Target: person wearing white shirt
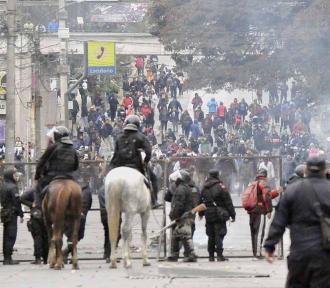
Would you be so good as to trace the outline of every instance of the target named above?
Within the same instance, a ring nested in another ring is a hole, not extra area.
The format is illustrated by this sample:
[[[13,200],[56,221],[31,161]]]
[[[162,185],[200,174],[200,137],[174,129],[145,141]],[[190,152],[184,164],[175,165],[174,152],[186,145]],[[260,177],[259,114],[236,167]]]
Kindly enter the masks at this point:
[[[265,158],[259,165],[258,170],[263,169],[265,169],[267,172],[269,184],[273,189],[276,185],[275,174],[275,171],[273,163],[267,158]]]

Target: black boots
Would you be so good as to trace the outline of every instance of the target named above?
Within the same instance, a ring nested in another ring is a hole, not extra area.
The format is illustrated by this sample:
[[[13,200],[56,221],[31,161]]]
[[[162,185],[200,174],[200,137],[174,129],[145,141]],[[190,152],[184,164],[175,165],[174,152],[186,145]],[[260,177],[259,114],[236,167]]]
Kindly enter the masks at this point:
[[[197,262],[197,257],[195,253],[193,252],[191,252],[189,256],[184,257],[183,262]]]
[[[177,262],[179,257],[179,253],[176,252],[172,253],[174,252],[170,253],[173,254],[167,258],[167,261],[170,262]]]
[[[37,257],[36,256],[35,260],[30,263],[30,264],[37,265],[41,265],[42,263],[42,262],[41,258]]]
[[[219,256],[218,254],[217,259],[218,262],[229,261],[229,259],[224,257],[225,256],[221,255]]]
[[[11,256],[7,257],[5,257],[3,263],[3,265],[15,265],[19,264],[19,261],[13,260]]]

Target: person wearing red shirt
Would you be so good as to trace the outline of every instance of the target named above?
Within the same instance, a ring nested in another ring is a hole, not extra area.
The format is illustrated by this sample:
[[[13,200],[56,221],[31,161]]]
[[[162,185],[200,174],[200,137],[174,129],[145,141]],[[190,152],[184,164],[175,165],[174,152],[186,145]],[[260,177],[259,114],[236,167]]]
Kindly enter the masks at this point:
[[[147,118],[151,112],[151,108],[149,104],[147,103],[143,103],[141,106],[140,112],[142,113],[145,118]]]
[[[261,252],[261,248],[263,243],[263,239],[265,234],[266,220],[266,214],[270,220],[271,216],[272,210],[272,199],[277,198],[283,190],[281,187],[276,190],[272,190],[268,185],[267,174],[267,170],[261,168],[258,172],[255,182],[256,181],[258,182],[257,195],[258,202],[255,208],[248,212],[250,219],[250,229],[251,233],[252,245],[253,256],[258,258],[262,257]],[[260,226],[263,228],[260,231]]]
[[[221,119],[222,123],[226,123],[225,122],[227,110],[226,106],[222,103],[224,102],[220,102],[220,104],[218,108],[217,114],[220,119]]]
[[[133,106],[133,100],[130,96],[129,94],[126,94],[123,100],[123,104],[126,111],[128,108],[130,107],[128,106]]]

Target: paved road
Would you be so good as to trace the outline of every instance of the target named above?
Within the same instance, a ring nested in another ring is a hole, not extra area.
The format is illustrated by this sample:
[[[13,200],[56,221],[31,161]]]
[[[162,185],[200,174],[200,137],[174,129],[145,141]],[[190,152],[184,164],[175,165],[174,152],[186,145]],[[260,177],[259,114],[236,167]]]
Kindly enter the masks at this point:
[[[204,258],[195,263],[188,265],[184,263],[171,264],[164,262],[157,262],[153,259],[151,268],[142,268],[140,260],[133,261],[133,270],[125,270],[120,263],[118,270],[109,270],[109,265],[104,264],[104,260],[87,260],[79,262],[81,270],[72,273],[70,266],[66,266],[64,271],[51,271],[45,266],[34,266],[26,262],[14,267],[0,266],[0,279],[1,287],[27,288],[31,287],[35,288],[44,287],[43,281],[47,282],[47,288],[59,287],[62,283],[62,287],[110,287],[156,287],[216,287],[268,287],[283,287],[285,280],[286,268],[285,261],[279,261],[274,265],[267,264],[263,261],[255,261],[251,258],[230,258],[230,262],[222,263],[210,263]],[[228,227],[228,235],[225,242],[225,254],[229,256],[246,256],[251,255],[248,221],[246,214],[243,210],[238,210],[237,221]],[[79,243],[78,252],[80,258],[101,258],[103,251],[103,231],[98,212],[91,211],[88,215],[85,238]],[[31,236],[28,232],[25,224],[19,224],[19,232],[14,259],[31,260],[33,253]],[[199,256],[207,256],[206,247],[206,240],[204,222],[196,220],[197,230],[194,238],[197,252]],[[148,230],[150,236],[159,230],[163,210],[155,210],[151,216]],[[140,246],[140,231],[138,218],[135,218],[133,245]],[[157,247],[149,247],[150,256],[157,256]],[[97,198],[93,197],[93,207],[98,208]],[[239,202],[238,196],[233,195],[234,202]],[[272,277],[260,278],[254,278],[259,275],[264,277],[269,275]],[[140,253],[133,253],[133,257],[139,257]],[[2,225],[0,225],[0,235],[2,235]],[[2,260],[2,251],[0,252],[0,260]]]
[[[253,260],[236,260],[225,263],[210,263],[204,260],[188,265],[184,263],[173,264],[152,262],[152,266],[147,268],[142,268],[141,262],[137,260],[133,261],[133,268],[129,270],[120,267],[116,270],[110,270],[106,263],[99,261],[80,261],[80,271],[71,271],[69,266],[60,271],[49,270],[47,266],[35,266],[28,264],[23,264],[13,267],[0,267],[0,279],[1,287],[26,288],[39,288],[43,287],[52,288],[62,287],[69,288],[73,287],[86,288],[92,287],[99,288],[106,288],[110,287],[115,288],[123,287],[127,288],[152,287],[183,288],[187,287],[192,288],[218,287],[245,288],[254,288],[261,287],[266,288],[284,287],[286,269],[283,261],[271,265],[266,264],[262,261],[254,261]]]

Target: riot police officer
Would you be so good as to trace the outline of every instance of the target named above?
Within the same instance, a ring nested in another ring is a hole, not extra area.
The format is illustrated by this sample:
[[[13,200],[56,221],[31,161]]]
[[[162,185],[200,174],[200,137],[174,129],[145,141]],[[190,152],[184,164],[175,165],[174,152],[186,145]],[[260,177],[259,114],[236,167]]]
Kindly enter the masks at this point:
[[[125,121],[124,133],[119,136],[115,144],[115,149],[113,157],[110,163],[110,169],[116,168],[121,166],[125,166],[130,167],[136,169],[142,173],[146,178],[146,185],[150,188],[152,192],[151,196],[153,207],[154,208],[160,207],[157,201],[157,180],[152,171],[148,168],[148,164],[151,158],[151,154],[152,150],[151,146],[147,138],[144,134],[139,131],[140,125],[140,118],[136,115],[130,115]],[[145,156],[144,161],[142,158],[141,152],[145,152]],[[151,181],[151,186],[149,182],[149,181]]]
[[[19,264],[19,262],[12,259],[13,248],[16,241],[17,233],[17,216],[21,217],[21,222],[23,222],[23,213],[20,202],[19,197],[19,192],[17,184],[18,178],[16,174],[16,169],[9,169],[4,172],[4,181],[2,185],[0,190],[1,214],[1,221],[3,224],[3,245],[4,265],[12,265]]]
[[[31,209],[31,218],[27,223],[28,229],[32,236],[34,243],[34,252],[35,260],[30,263],[32,264],[42,264],[42,259],[44,264],[47,264],[48,254],[48,233],[46,228],[44,222],[41,211],[33,207],[35,192],[35,188],[31,188],[23,193],[20,198],[21,199],[21,203],[27,206]]]
[[[172,221],[177,220],[176,224],[172,229],[171,256],[167,258],[169,262],[174,262],[178,261],[180,248],[180,242],[182,242],[184,249],[184,256],[185,254],[184,262],[197,262],[197,257],[195,253],[192,238],[192,223],[194,220],[194,215],[189,214],[194,207],[194,203],[192,191],[190,186],[191,178],[188,171],[180,170],[180,175],[176,181],[176,185],[174,193],[171,204],[171,210],[169,216]],[[187,215],[186,217],[183,215]]]
[[[35,207],[41,208],[41,203],[44,195],[43,190],[53,179],[59,176],[69,179],[73,179],[73,172],[77,170],[79,166],[79,159],[78,155],[76,151],[73,147],[73,143],[69,136],[70,134],[69,130],[63,126],[59,126],[53,128],[51,135],[51,140],[54,144],[49,145],[39,161],[36,169],[35,180],[38,181],[35,198]]]
[[[224,261],[229,260],[223,256],[223,242],[224,238],[227,233],[226,221],[230,218],[234,223],[236,215],[230,194],[220,179],[219,171],[215,169],[209,170],[209,175],[205,182],[201,192],[201,203],[204,203],[207,208],[205,212],[200,213],[200,216],[205,215],[206,221],[206,233],[208,237],[208,245],[209,261],[215,261],[214,254],[217,253],[217,261]]]
[[[305,166],[304,164],[301,164],[297,166],[294,171],[293,175],[290,176],[287,182],[287,186],[289,184],[291,184],[295,182],[304,178],[304,174]]]
[[[140,121],[139,117],[135,115],[132,115],[127,118],[125,122],[124,133],[119,136],[115,144],[115,149],[113,157],[111,160],[110,167],[111,169],[116,167],[125,166],[137,169],[145,176],[145,165],[150,161],[151,157],[151,146],[148,140],[145,135],[140,132],[139,133]],[[142,161],[141,152],[142,150],[145,154],[144,162]]]
[[[273,256],[275,249],[275,245],[279,242],[289,225],[291,241],[290,254],[288,258],[288,267],[287,288],[302,287],[329,287],[330,279],[330,254],[329,247],[324,246],[324,236],[322,233],[320,211],[325,219],[329,219],[330,203],[330,184],[326,177],[326,162],[324,158],[314,156],[307,160],[305,172],[306,177],[288,186],[278,205],[273,222],[270,227],[268,237],[265,242],[264,247],[266,251],[266,257],[269,262],[273,262]]]

